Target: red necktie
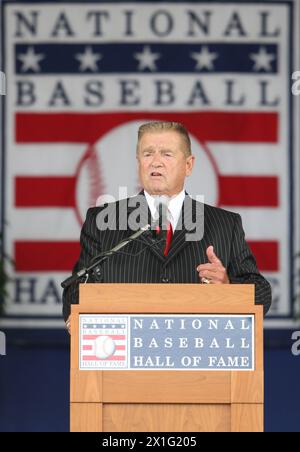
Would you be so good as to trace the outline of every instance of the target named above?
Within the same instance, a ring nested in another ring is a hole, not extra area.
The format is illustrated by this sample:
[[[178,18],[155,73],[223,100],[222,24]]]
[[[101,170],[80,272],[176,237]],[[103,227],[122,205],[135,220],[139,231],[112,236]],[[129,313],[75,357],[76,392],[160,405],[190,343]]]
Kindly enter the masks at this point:
[[[168,222],[167,229],[166,243],[164,251],[164,256],[167,256],[170,248],[173,235],[173,233],[172,224]]]
[[[166,242],[164,250],[164,256],[167,256],[170,248],[173,236],[173,231],[172,224],[169,222],[167,225],[166,238]],[[158,227],[157,225],[156,230],[157,234],[160,235],[161,230],[159,225]]]

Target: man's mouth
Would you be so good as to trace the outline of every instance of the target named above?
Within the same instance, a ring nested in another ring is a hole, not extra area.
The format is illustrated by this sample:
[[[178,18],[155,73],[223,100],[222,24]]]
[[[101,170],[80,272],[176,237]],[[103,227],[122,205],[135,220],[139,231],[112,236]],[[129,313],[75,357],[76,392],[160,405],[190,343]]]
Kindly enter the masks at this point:
[[[151,175],[151,177],[162,177],[162,174],[159,172],[152,172]]]

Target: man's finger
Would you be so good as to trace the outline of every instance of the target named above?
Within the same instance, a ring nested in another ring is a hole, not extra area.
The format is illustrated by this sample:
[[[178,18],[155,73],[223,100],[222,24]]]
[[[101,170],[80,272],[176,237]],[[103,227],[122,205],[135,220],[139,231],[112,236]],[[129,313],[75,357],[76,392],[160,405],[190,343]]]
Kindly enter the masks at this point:
[[[200,264],[197,268],[197,270],[198,272],[206,270],[215,271],[215,272],[219,270],[219,266],[217,269],[213,264],[209,263],[207,264]]]
[[[201,271],[199,274],[200,277],[209,278],[207,279],[214,280],[221,280],[222,276],[220,273],[218,273],[211,271],[207,270],[205,271]]]
[[[214,250],[213,246],[209,246],[206,251],[206,253],[210,263],[215,264],[220,264],[221,262],[219,258],[218,258],[214,252]]]

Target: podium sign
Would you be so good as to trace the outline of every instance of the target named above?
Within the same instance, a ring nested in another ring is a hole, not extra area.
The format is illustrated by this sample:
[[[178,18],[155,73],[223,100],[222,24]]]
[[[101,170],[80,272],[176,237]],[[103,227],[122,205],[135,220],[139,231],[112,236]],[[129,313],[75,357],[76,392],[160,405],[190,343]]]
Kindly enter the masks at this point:
[[[80,353],[79,361],[81,370],[191,370],[254,371],[254,315],[248,315],[120,315],[116,316],[106,315],[79,315]]]
[[[70,413],[71,431],[82,432],[90,431],[97,432],[220,432],[254,432],[263,431],[264,415],[263,328],[263,307],[254,304],[255,287],[251,285],[159,284],[91,284],[80,284],[80,303],[71,307],[71,364]]]

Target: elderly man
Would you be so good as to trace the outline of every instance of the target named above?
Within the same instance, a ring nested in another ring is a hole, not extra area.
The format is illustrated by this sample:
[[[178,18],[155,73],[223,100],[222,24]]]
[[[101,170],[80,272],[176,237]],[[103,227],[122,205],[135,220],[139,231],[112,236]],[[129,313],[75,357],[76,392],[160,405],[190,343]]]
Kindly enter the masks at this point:
[[[238,214],[204,204],[200,205],[196,200],[192,200],[184,190],[185,180],[192,172],[195,158],[192,154],[190,138],[186,130],[181,124],[170,122],[152,122],[141,126],[138,133],[137,156],[140,180],[143,190],[136,199],[143,200],[146,207],[146,220],[161,217],[157,207],[166,206],[167,218],[164,238],[153,244],[153,240],[146,235],[139,240],[128,245],[124,252],[112,256],[102,266],[100,280],[104,282],[135,283],[201,283],[219,284],[242,283],[255,284],[255,302],[264,306],[265,314],[269,310],[271,303],[271,290],[269,284],[258,271],[255,260],[245,240],[241,219]],[[81,233],[81,255],[74,269],[74,273],[82,267],[86,267],[92,259],[104,250],[110,249],[133,232],[130,226],[124,229],[120,227],[132,212],[132,207],[135,203],[135,197],[114,203],[112,211],[117,212],[117,221],[114,228],[104,227],[98,218],[107,206],[96,207],[88,210],[86,220]],[[70,305],[78,302],[78,281],[63,291],[63,314],[69,330]],[[203,232],[198,239],[187,240],[187,218],[194,218],[198,207],[200,212],[202,206]],[[89,281],[98,281],[93,274]],[[161,222],[158,228],[162,228]]]

